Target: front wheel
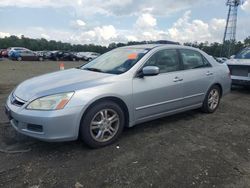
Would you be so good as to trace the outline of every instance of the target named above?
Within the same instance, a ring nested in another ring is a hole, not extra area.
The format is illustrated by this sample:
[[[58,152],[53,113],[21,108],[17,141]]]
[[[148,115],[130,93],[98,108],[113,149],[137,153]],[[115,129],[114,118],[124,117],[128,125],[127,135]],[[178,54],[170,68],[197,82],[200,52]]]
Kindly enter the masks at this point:
[[[97,148],[105,146],[114,143],[116,139],[120,136],[123,130],[125,123],[125,119],[123,111],[120,106],[112,101],[105,101],[96,104],[88,110],[86,114],[84,115],[80,128],[80,136],[83,141],[90,147],[93,148]]]
[[[17,59],[18,61],[22,61],[22,57],[18,57]]]
[[[221,88],[220,90],[219,86],[215,85],[211,87],[206,95],[204,102],[203,101],[202,111],[206,113],[211,113],[215,112],[219,105],[221,97]]]

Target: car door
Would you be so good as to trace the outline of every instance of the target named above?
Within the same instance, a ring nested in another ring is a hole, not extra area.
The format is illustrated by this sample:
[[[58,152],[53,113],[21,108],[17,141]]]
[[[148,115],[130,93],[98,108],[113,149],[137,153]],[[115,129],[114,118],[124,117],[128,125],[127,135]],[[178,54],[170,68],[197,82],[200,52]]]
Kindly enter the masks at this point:
[[[143,67],[150,66],[157,66],[160,70],[160,74],[153,76],[145,76],[142,78],[136,76],[133,80],[133,98],[135,113],[135,120],[140,122],[141,120],[145,120],[153,117],[162,115],[167,112],[175,110],[181,107],[181,103],[182,91],[179,81],[180,69],[180,63],[178,54],[176,50],[172,49],[165,49],[157,52],[151,56],[143,66]]]
[[[23,61],[24,60],[31,60],[31,55],[30,51],[23,51],[21,52],[20,53]]]
[[[206,59],[201,53],[195,50],[185,49],[180,49],[179,52],[181,57],[183,69],[181,76],[182,80],[183,79],[182,83],[183,91],[183,103],[184,107],[195,105],[202,104],[203,101],[205,96],[208,89],[211,85],[215,77],[212,65]]]
[[[33,61],[37,61],[38,60],[38,56],[37,53],[33,52],[31,52],[30,60],[31,59]]]

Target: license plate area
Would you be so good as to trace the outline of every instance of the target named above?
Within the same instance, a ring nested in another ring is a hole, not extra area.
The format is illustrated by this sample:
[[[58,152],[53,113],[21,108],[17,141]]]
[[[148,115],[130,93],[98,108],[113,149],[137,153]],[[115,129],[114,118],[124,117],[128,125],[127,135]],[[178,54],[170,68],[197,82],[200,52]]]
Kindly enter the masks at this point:
[[[248,69],[240,68],[234,68],[232,71],[232,75],[239,76],[249,76]]]

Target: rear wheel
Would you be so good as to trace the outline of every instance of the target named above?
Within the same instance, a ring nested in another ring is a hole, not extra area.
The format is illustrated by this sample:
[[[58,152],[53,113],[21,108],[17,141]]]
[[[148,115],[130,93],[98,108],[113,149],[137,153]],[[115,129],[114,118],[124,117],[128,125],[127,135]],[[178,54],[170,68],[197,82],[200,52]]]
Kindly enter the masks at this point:
[[[125,122],[125,119],[124,114],[120,106],[112,101],[105,101],[97,104],[90,108],[87,112],[83,118],[80,129],[80,136],[83,141],[90,147],[93,148],[97,148],[105,146],[114,143],[116,139],[120,136],[123,130]]]
[[[219,86],[215,85],[211,87],[206,95],[204,102],[203,101],[202,111],[206,113],[211,113],[215,112],[219,105],[221,97],[221,90]]]
[[[22,57],[18,57],[17,59],[18,61],[22,61]]]

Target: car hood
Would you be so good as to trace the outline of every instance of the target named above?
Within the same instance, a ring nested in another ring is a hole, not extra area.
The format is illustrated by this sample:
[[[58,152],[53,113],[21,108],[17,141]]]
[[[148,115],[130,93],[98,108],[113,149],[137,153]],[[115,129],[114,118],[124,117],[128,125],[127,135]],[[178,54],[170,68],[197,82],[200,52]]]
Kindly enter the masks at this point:
[[[14,95],[23,100],[26,101],[44,96],[65,92],[69,92],[92,87],[97,87],[95,86],[111,83],[110,79],[105,78],[111,78],[115,76],[110,74],[96,72],[83,70],[79,69],[67,69],[69,70],[55,72],[32,78],[25,81],[18,85],[14,92]]]
[[[230,59],[225,62],[229,65],[246,65],[250,66],[250,59]]]

